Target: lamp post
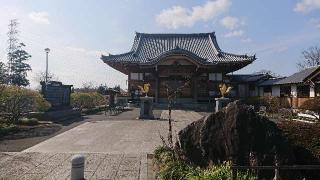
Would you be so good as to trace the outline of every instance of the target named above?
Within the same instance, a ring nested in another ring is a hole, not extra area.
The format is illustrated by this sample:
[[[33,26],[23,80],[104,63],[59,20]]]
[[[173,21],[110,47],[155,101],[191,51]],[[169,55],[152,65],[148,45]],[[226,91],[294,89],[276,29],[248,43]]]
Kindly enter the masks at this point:
[[[46,85],[48,81],[48,55],[50,51],[50,49],[48,48],[43,49],[45,50],[46,56],[46,69],[45,80]]]

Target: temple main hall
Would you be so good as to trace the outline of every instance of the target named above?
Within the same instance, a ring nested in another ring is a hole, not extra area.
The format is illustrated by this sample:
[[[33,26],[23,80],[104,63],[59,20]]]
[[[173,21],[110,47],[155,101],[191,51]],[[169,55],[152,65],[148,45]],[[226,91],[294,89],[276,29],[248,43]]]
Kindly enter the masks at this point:
[[[176,34],[158,34],[136,33],[131,50],[125,53],[116,55],[110,54],[107,56],[103,54],[101,58],[106,64],[128,76],[128,93],[134,98],[142,94],[138,87],[148,83],[151,85],[149,95],[155,97],[155,102],[166,102],[167,88],[175,89],[180,88],[176,95],[176,99],[181,102],[208,102],[209,100],[219,96],[219,85],[221,82],[235,86],[230,96],[240,97],[249,95],[250,88],[247,81],[244,88],[238,87],[240,84],[234,81],[240,78],[231,74],[236,71],[250,64],[256,59],[255,55],[250,56],[245,54],[241,55],[225,52],[219,47],[216,36],[214,32],[208,33]],[[259,80],[260,76],[255,79]]]

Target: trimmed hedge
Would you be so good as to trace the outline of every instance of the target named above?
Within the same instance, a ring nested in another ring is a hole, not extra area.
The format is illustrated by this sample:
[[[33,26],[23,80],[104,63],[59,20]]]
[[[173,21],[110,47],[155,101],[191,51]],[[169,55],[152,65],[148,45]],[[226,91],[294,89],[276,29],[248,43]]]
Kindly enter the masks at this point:
[[[102,95],[98,93],[94,92],[87,92],[89,93],[81,92],[76,92],[71,94],[71,105],[76,108],[79,108],[80,110],[85,109],[91,109],[96,107],[97,106],[105,105],[106,103],[105,97]]]
[[[48,110],[51,106],[50,103],[45,100],[39,92],[32,90],[16,86],[12,86],[0,85],[0,115],[6,122],[7,123],[12,123],[17,124],[19,119],[24,116],[28,113],[34,111],[39,111],[43,112]]]
[[[278,111],[281,107],[280,103],[280,99],[279,97],[267,96],[260,97],[256,96],[258,97],[250,97],[245,100],[245,103],[249,105],[251,105],[255,107],[256,111],[259,111],[259,109],[261,106],[265,106],[268,113],[278,113]]]

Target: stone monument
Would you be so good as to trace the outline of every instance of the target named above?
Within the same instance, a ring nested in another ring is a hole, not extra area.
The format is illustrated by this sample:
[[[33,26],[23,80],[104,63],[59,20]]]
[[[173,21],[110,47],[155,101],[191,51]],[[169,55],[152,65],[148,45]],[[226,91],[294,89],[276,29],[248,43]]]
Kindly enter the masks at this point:
[[[221,97],[219,98],[215,98],[216,103],[215,106],[215,112],[217,112],[224,107],[228,105],[227,104],[231,101],[230,100],[229,98],[225,98],[225,95],[229,93],[231,91],[232,87],[230,85],[229,87],[224,83],[223,83],[219,85],[220,93],[221,93]]]
[[[144,87],[138,86],[143,93],[145,93],[145,97],[141,97],[140,100],[140,114],[139,119],[154,119],[153,110],[153,102],[154,98],[152,97],[148,97],[148,93],[150,88],[150,84],[148,83],[143,85],[145,86]]]
[[[51,105],[51,109],[64,109],[70,107],[70,97],[72,85],[65,85],[61,83],[63,82],[53,81],[46,82],[48,83],[42,82],[40,83],[42,87],[42,93],[44,97]]]
[[[47,82],[41,82],[42,88],[42,93],[44,98],[51,104],[51,108],[46,112],[44,113],[43,118],[47,120],[54,121],[61,121],[66,119],[75,118],[81,116],[81,114],[80,110],[73,108],[72,107],[70,103],[70,97],[72,90],[72,85],[65,85],[58,81],[51,81]]]

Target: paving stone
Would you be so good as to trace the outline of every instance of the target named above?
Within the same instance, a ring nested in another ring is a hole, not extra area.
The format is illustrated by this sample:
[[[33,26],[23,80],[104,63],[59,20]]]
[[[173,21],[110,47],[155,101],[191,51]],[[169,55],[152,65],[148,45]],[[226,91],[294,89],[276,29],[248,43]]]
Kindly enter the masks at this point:
[[[139,171],[131,171],[121,170],[123,171],[119,171],[116,176],[115,179],[120,180],[138,180],[139,178]]]
[[[119,169],[119,167],[123,157],[123,155],[118,155],[114,157],[109,156],[101,163],[96,171],[90,179],[114,179],[116,176]]]
[[[107,155],[103,154],[88,154],[85,159],[85,170],[88,171],[95,171],[101,163],[101,162],[107,158]]]
[[[6,165],[2,168],[1,167],[0,174],[0,179],[4,179],[17,178],[27,172],[36,167],[34,164],[23,161],[7,161]]]

